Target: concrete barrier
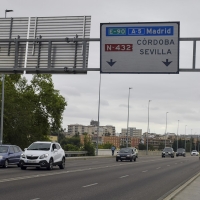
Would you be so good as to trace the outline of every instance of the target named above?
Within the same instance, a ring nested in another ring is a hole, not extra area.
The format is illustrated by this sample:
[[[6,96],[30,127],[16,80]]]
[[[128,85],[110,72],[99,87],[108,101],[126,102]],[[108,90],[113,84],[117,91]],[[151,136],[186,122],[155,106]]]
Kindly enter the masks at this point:
[[[98,149],[98,155],[101,156],[107,156],[111,155],[110,156],[112,155],[112,151],[109,149]],[[148,155],[151,156],[161,156],[161,152],[163,151],[148,151]],[[146,150],[139,150],[138,153],[139,156],[146,156]],[[116,155],[119,150],[115,150],[114,155]]]

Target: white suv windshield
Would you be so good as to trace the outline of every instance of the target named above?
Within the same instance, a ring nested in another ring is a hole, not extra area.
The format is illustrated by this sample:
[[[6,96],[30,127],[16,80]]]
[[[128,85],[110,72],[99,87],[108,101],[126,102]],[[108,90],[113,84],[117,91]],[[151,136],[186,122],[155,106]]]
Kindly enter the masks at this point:
[[[49,151],[50,149],[51,144],[49,143],[35,143],[31,144],[27,150],[38,150]]]

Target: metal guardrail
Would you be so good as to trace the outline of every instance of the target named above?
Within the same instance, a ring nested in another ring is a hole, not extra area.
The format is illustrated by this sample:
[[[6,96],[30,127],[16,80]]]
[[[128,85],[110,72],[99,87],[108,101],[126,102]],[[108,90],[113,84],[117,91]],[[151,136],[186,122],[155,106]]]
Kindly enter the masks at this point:
[[[71,155],[85,155],[86,156],[88,152],[86,151],[65,151],[65,157],[71,157]]]

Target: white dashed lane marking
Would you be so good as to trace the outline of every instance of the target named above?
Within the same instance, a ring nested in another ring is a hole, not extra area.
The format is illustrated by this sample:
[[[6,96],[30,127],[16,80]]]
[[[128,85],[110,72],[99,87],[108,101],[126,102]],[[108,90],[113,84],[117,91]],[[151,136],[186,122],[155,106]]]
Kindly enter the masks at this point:
[[[99,183],[94,183],[92,184],[83,186],[83,188],[90,187],[98,184]]]
[[[129,176],[130,175],[126,175],[119,177],[120,178],[124,178]]]
[[[149,170],[144,170],[146,171],[141,171],[144,173],[148,171]]]

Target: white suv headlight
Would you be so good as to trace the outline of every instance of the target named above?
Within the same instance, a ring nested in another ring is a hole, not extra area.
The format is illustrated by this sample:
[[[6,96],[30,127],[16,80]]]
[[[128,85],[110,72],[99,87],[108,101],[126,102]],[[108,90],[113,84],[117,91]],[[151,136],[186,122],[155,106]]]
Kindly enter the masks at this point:
[[[40,156],[39,159],[41,159],[45,158],[49,156],[49,154],[44,154]]]
[[[21,154],[21,158],[26,158],[26,155],[25,154]]]

